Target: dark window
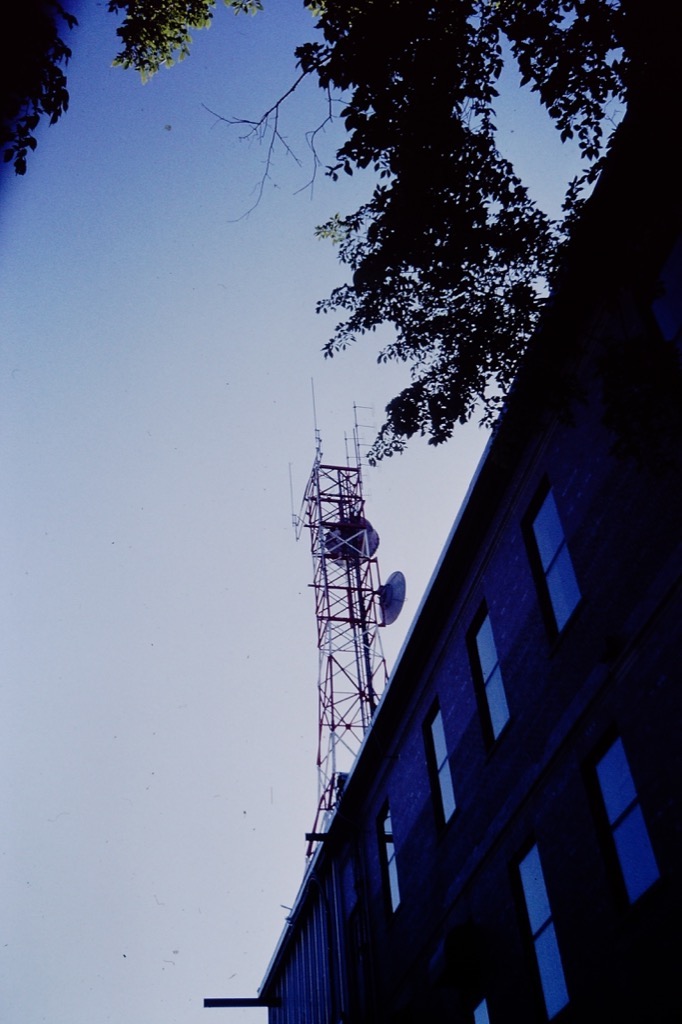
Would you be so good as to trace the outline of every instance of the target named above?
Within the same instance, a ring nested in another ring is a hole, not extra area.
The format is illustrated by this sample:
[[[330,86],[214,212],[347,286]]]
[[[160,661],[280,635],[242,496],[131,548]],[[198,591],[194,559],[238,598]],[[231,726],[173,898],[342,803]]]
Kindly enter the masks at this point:
[[[568,996],[560,953],[537,845],[533,845],[520,862],[518,867],[524,901],[548,1019],[552,1019],[568,1002]]]
[[[394,839],[390,808],[386,805],[379,819],[379,832],[380,850],[384,875],[384,881],[390,907],[392,911],[396,911],[401,901]]]
[[[662,269],[659,282],[660,288],[660,293],[653,303],[652,308],[664,340],[679,342],[682,335],[682,290],[679,285],[682,278],[682,236],[678,238],[672,250]]]
[[[562,631],[580,600],[581,595],[552,489],[544,488],[527,521],[527,532],[537,577],[541,585],[541,594],[553,628],[558,632]]]
[[[659,878],[659,871],[621,739],[617,738],[596,762],[595,771],[602,803],[611,839],[629,902],[633,903]]]
[[[371,948],[368,939],[364,920],[360,907],[356,905],[349,916],[348,926],[349,961],[352,966],[347,975],[348,981],[351,1012],[351,1020],[364,1020],[368,1012],[370,991],[370,979],[371,965],[370,958]]]
[[[427,721],[424,730],[428,764],[431,776],[434,799],[439,822],[444,824],[451,818],[456,808],[456,803],[445,735],[443,719],[441,710],[436,706]]]
[[[496,646],[489,614],[484,606],[474,622],[473,626],[468,635],[468,643],[474,681],[485,734],[491,744],[499,735],[509,719],[509,711]]]

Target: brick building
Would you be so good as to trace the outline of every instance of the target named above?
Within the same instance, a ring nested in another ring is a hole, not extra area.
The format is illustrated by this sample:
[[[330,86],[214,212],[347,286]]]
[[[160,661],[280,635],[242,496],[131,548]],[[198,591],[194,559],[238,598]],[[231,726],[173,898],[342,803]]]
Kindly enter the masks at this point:
[[[631,203],[633,164],[626,134],[590,204],[555,296],[451,534],[325,836],[311,859],[291,917],[265,976],[259,999],[274,1024],[405,1024],[409,1022],[682,1021],[677,925],[682,904],[682,743],[682,671],[679,666],[682,571],[679,372],[682,266],[679,192],[673,174],[639,182],[638,203]]]

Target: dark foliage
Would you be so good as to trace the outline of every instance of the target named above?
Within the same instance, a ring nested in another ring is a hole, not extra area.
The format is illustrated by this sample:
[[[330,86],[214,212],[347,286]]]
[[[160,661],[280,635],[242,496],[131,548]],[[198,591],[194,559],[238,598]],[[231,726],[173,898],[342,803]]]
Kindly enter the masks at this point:
[[[37,147],[35,132],[42,117],[46,117],[53,125],[67,109],[69,100],[65,69],[72,52],[60,36],[65,28],[73,28],[77,23],[75,16],[64,9],[57,0],[26,0],[21,4],[10,4],[6,11],[8,38],[12,41],[13,59],[7,57],[0,66],[0,148],[5,162],[12,162],[17,174],[25,174],[27,153]]]
[[[378,177],[371,198],[352,215],[332,217],[317,233],[338,243],[339,259],[350,268],[350,280],[318,305],[321,311],[343,316],[324,350],[329,357],[382,326],[392,334],[378,361],[397,360],[409,366],[411,382],[386,408],[386,420],[373,449],[375,459],[402,449],[413,434],[423,434],[435,445],[447,439],[456,425],[478,414],[490,422],[503,402],[566,254],[566,239],[581,226],[582,197],[604,168],[607,112],[613,102],[627,109],[631,174],[619,185],[619,202],[627,206],[648,179],[645,164],[661,133],[669,135],[679,116],[678,54],[681,18],[677,3],[652,12],[643,0],[308,0],[302,1],[315,17],[320,39],[296,50],[302,74],[315,76],[324,90],[341,98],[346,137],[329,172],[333,178],[369,167]],[[523,84],[535,91],[563,140],[574,138],[585,161],[582,175],[568,186],[563,223],[553,223],[536,207],[514,169],[497,149],[495,102],[504,59],[515,62]],[[110,0],[109,10],[124,17],[117,31],[123,46],[114,63],[137,69],[144,78],[189,53],[190,31],[211,24],[215,0]],[[14,105],[3,123],[5,154],[23,174],[27,149],[36,147],[32,133],[42,112],[55,121],[68,102],[62,68],[70,53],[57,36],[56,21],[74,22],[55,0],[33,0],[43,20],[33,68],[17,86]],[[609,267],[614,279],[627,270],[618,255],[631,249],[624,238],[608,250],[600,245],[592,279]],[[280,98],[255,128],[276,134]],[[261,0],[224,0],[235,13],[256,13]],[[604,234],[619,238],[619,216]]]
[[[387,406],[387,417],[373,450],[374,458],[402,449],[410,435],[424,433],[434,445],[449,437],[454,427],[478,412],[488,421],[496,415],[535,325],[561,252],[562,231],[538,209],[496,144],[495,102],[504,53],[514,55],[524,81],[536,90],[563,138],[576,137],[585,161],[585,178],[572,184],[567,206],[576,214],[582,185],[597,175],[606,103],[615,97],[624,98],[626,61],[621,49],[623,5],[607,0],[473,0],[438,0],[418,5],[402,0],[349,5],[345,0],[327,0],[318,26],[324,41],[299,48],[301,66],[318,74],[321,86],[343,91],[346,101],[343,116],[348,133],[331,175],[372,167],[381,178],[369,202],[351,216],[334,218],[319,231],[338,241],[340,258],[352,270],[352,283],[340,287],[318,307],[321,311],[347,314],[324,349],[329,357],[380,325],[390,325],[396,335],[378,357],[407,362],[413,382]]]

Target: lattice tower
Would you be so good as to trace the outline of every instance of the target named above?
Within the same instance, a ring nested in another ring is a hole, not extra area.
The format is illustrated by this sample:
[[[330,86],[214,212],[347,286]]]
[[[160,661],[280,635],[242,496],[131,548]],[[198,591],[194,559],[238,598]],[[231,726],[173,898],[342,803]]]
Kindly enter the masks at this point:
[[[353,457],[344,465],[323,464],[321,441],[318,434],[316,455],[304,496],[301,514],[297,520],[297,533],[308,528],[313,562],[313,577],[319,658],[318,689],[318,805],[312,836],[325,830],[387,679],[387,670],[379,632],[382,621],[379,568],[375,554],[380,539],[365,516],[360,453],[356,428]]]

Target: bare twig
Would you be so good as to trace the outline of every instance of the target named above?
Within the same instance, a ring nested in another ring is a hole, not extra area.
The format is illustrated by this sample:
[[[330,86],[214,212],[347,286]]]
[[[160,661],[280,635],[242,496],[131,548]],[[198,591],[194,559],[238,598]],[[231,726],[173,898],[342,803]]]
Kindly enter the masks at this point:
[[[318,169],[323,165],[319,158],[316,146],[316,140],[319,133],[323,132],[327,125],[332,123],[334,119],[333,106],[334,100],[328,87],[327,90],[327,115],[319,125],[314,129],[306,133],[306,141],[311,152],[313,161],[313,167],[311,176],[308,182],[295,191],[295,195],[309,189],[312,190],[316,181]]]
[[[301,167],[302,163],[280,130],[280,111],[285,101],[293,94],[300,84],[312,71],[307,70],[300,73],[292,84],[257,120],[225,117],[203,104],[204,109],[218,120],[230,126],[244,126],[248,130],[239,138],[243,141],[254,138],[261,142],[267,139],[265,167],[257,186],[255,200],[247,210],[231,223],[237,223],[247,217],[260,203],[263,197],[266,184],[270,180],[275,148],[279,143],[287,154]],[[327,90],[327,115],[315,129],[306,133],[305,137],[313,159],[313,168],[310,180],[294,194],[313,186],[321,163],[316,148],[316,137],[334,118],[332,107],[334,101],[328,88]]]

